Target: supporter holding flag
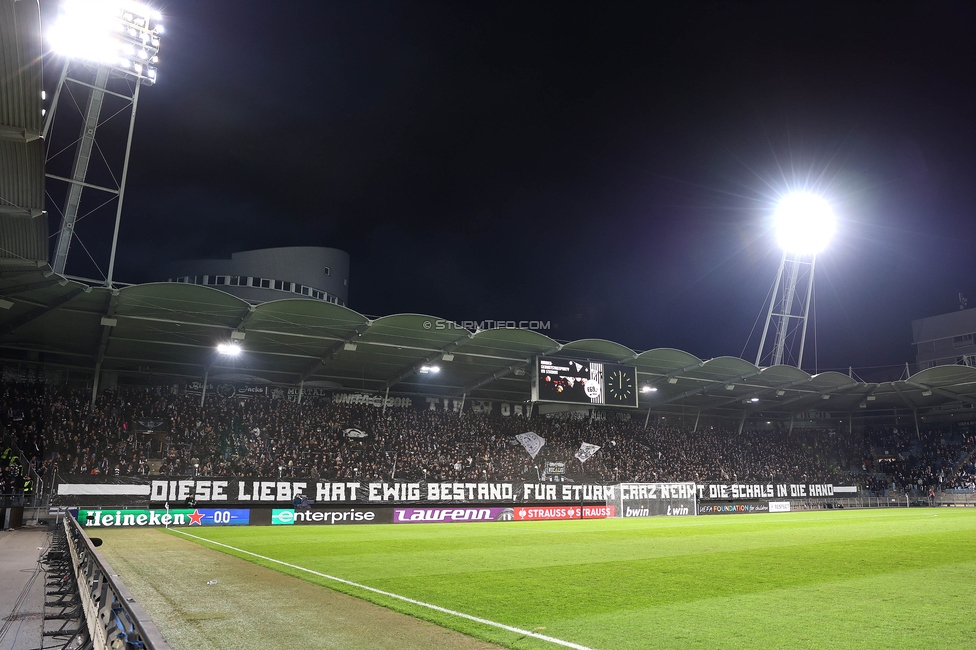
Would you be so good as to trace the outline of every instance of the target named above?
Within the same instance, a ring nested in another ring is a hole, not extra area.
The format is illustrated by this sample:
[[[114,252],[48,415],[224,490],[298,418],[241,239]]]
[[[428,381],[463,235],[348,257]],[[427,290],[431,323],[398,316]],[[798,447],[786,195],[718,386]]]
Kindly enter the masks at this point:
[[[581,445],[579,450],[575,453],[575,457],[582,463],[583,463],[594,455],[601,447],[590,443],[583,442]]]

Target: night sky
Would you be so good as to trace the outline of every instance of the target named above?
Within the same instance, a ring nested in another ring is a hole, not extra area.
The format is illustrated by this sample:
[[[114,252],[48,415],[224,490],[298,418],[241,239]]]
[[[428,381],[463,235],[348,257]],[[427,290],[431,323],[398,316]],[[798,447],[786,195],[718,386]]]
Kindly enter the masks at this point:
[[[831,249],[818,258],[816,348],[818,369],[897,365],[913,359],[910,320],[957,309],[960,291],[976,306],[976,91],[976,5],[970,2],[883,3],[821,2],[623,4],[548,2],[282,2],[165,0],[159,83],[141,94],[115,277],[132,283],[157,279],[163,261],[272,246],[317,245],[341,248],[352,255],[349,307],[372,316],[414,311],[456,320],[550,320],[553,339],[606,338],[635,348],[676,347],[705,358],[741,354],[781,259],[769,227],[777,196],[791,188],[807,187],[827,195],[840,219]],[[69,272],[93,275],[73,249]],[[60,64],[46,61],[47,87],[53,87]],[[758,330],[743,356],[754,361]],[[91,235],[93,253],[108,238]]]

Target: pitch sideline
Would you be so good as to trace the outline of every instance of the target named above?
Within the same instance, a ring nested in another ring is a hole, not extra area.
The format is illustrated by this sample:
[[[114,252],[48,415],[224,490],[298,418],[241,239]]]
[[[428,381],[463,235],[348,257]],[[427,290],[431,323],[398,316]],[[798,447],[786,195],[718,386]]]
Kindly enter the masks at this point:
[[[231,546],[173,528],[166,528],[170,531],[202,541],[206,543],[222,547],[269,562],[312,574],[330,580],[429,609],[489,626],[501,629],[576,650],[596,650],[589,647],[530,631],[485,619],[382,590],[337,577]]]

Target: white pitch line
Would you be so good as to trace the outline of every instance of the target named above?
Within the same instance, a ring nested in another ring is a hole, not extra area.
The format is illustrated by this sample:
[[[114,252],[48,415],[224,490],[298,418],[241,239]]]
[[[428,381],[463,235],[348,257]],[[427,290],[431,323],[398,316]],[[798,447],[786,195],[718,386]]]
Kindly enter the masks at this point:
[[[561,646],[578,650],[594,650],[593,648],[530,631],[485,619],[378,589],[303,567],[258,554],[175,529],[169,527],[171,531],[244,554],[341,583],[381,595],[440,612],[504,630],[538,639]]]

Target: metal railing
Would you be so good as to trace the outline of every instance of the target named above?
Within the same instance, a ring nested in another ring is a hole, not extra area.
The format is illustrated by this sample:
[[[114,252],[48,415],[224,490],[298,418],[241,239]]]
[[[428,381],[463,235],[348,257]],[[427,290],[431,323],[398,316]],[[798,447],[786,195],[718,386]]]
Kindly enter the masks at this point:
[[[17,459],[22,473],[26,472],[26,475],[31,479],[32,487],[30,491],[26,493],[21,493],[24,497],[24,501],[13,505],[23,505],[27,507],[37,507],[42,503],[45,490],[40,476],[15,441],[12,436],[8,435],[5,428],[0,423],[0,445],[7,445],[17,455]]]
[[[170,646],[165,640],[145,610],[138,604],[107,562],[96,550],[92,541],[74,518],[68,514],[62,520],[74,575],[78,586],[81,605],[87,629],[87,647],[97,650],[113,648],[145,648],[149,650],[169,650]]]
[[[937,493],[933,502],[921,492],[905,494],[894,492],[888,495],[861,494],[855,497],[799,499],[791,500],[791,511],[799,511],[841,509],[887,508],[905,508],[941,506],[976,506],[976,495],[969,493]]]

